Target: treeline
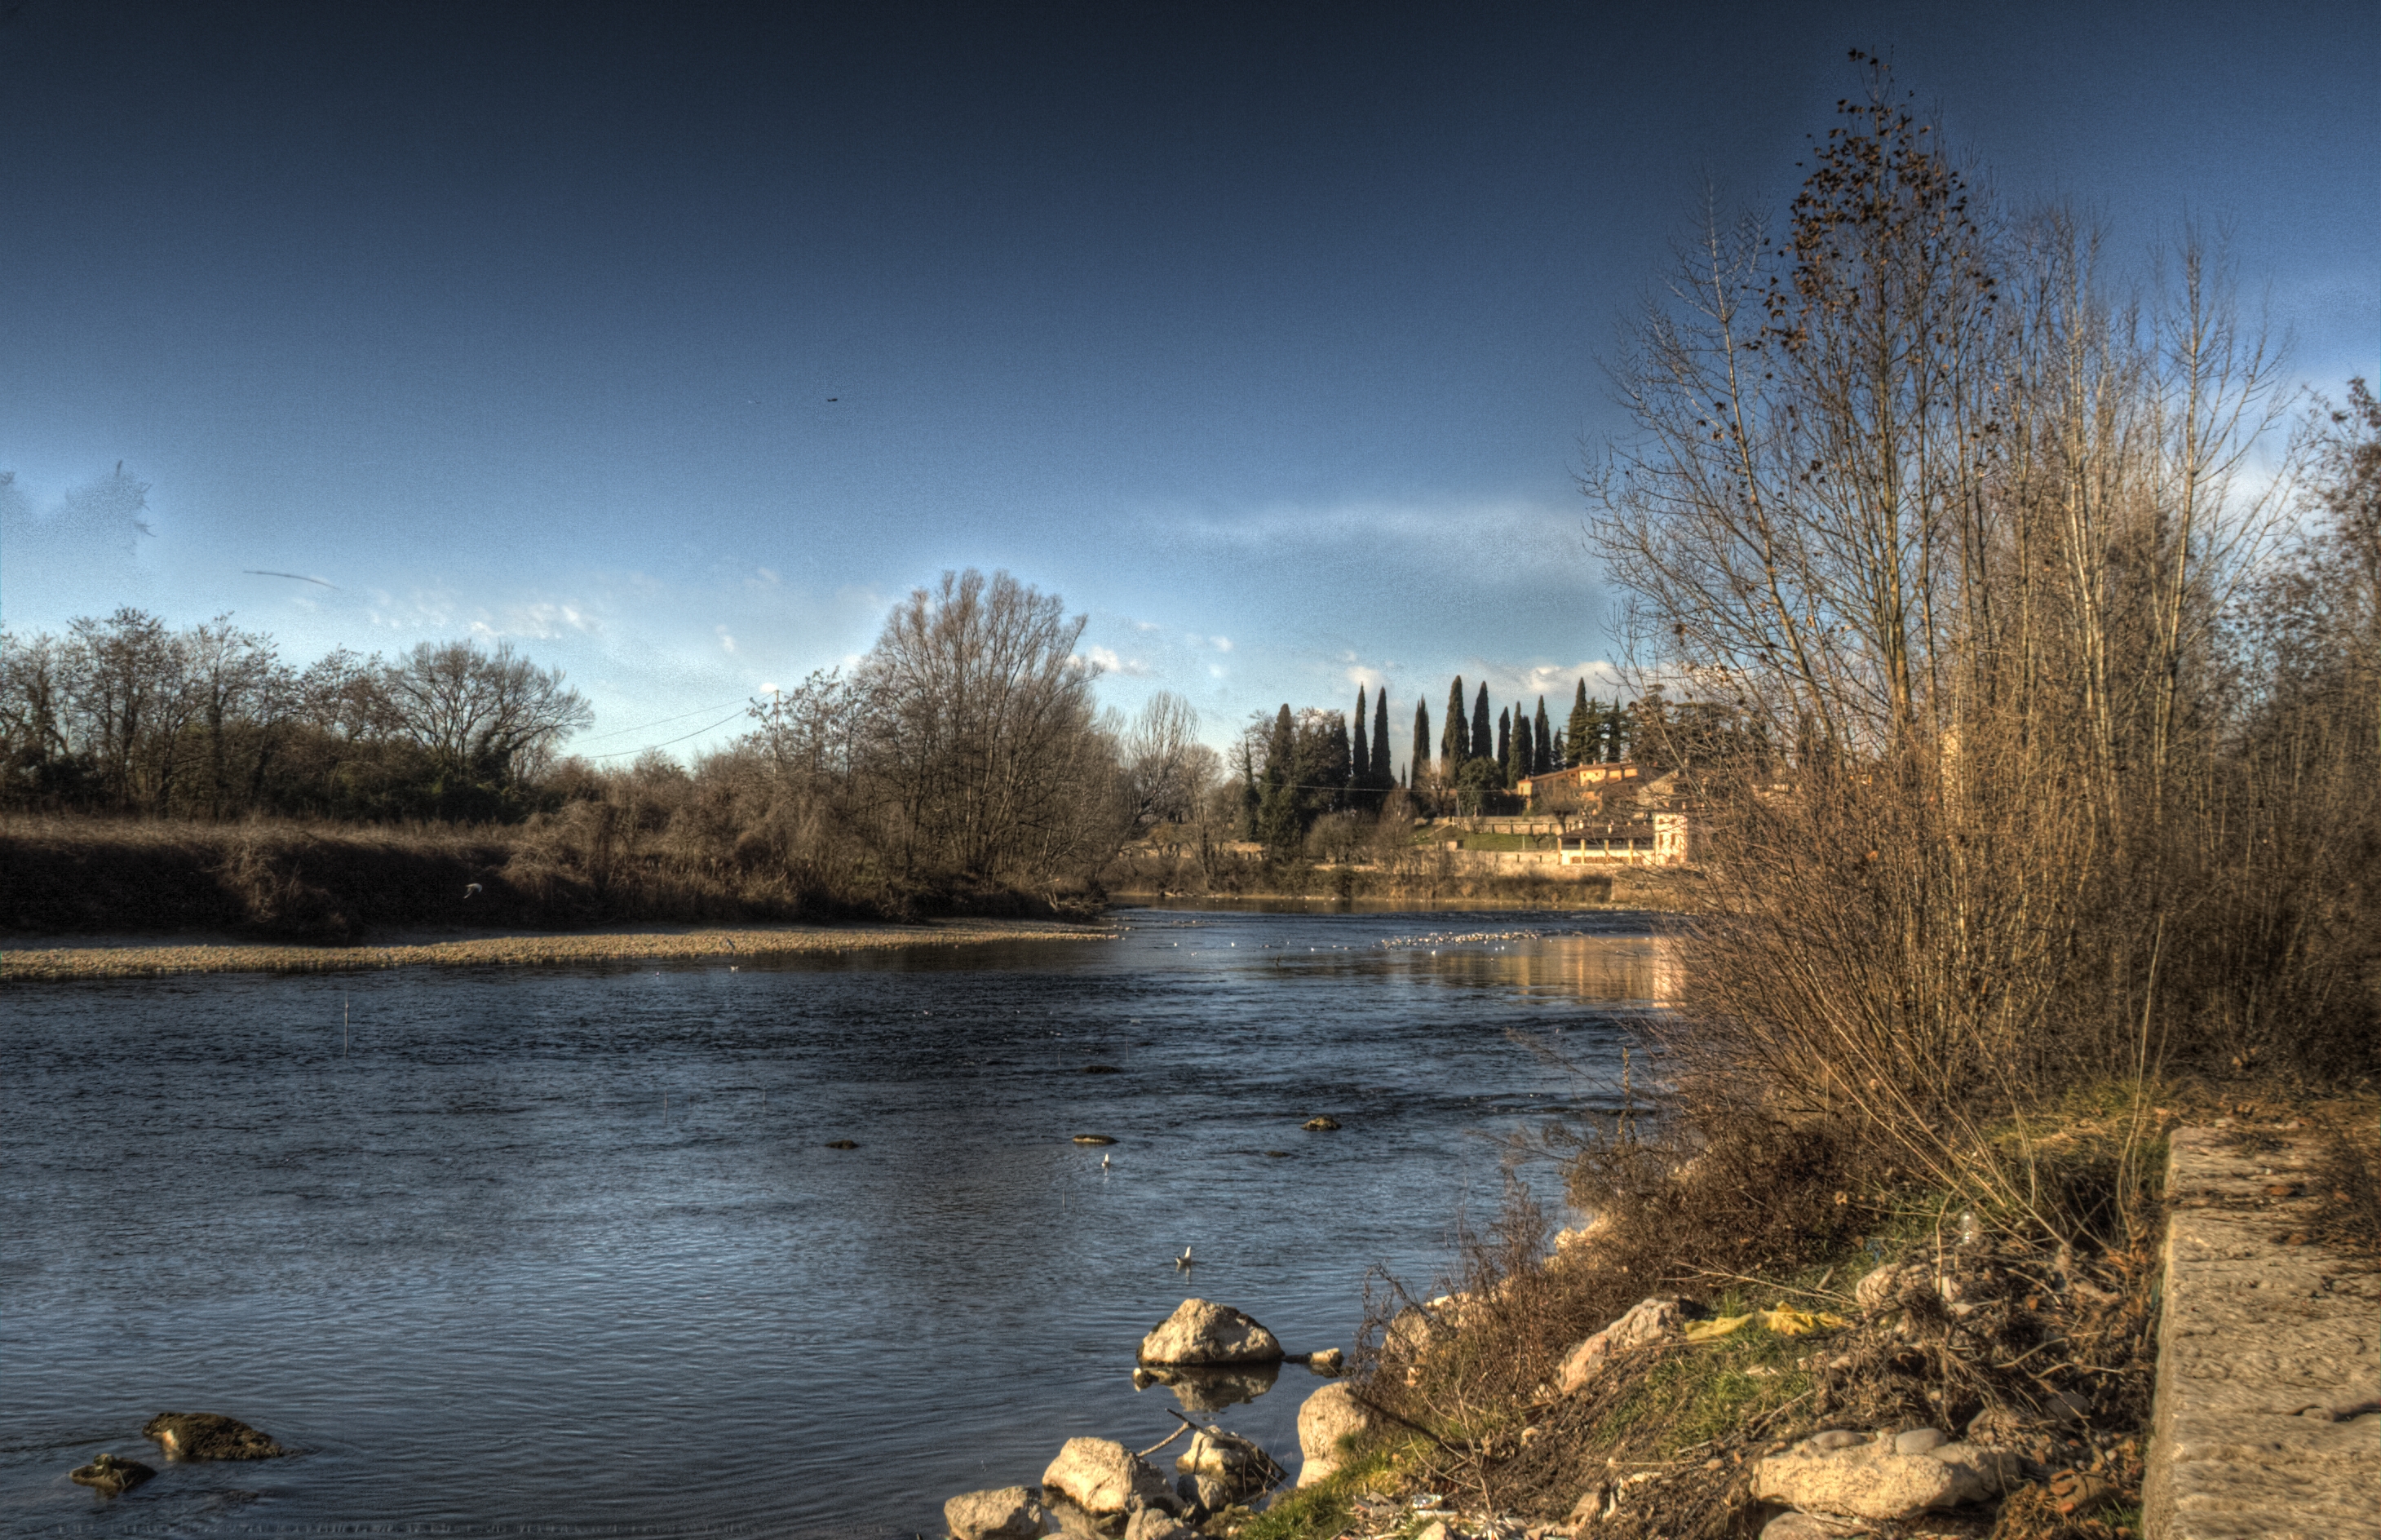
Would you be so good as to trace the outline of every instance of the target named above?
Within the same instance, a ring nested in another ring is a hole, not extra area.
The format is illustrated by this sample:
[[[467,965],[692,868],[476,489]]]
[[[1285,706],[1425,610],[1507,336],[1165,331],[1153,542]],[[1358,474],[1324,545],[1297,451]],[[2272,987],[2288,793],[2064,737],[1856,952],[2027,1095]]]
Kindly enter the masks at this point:
[[[7,637],[0,664],[0,733],[5,731],[9,924],[171,923],[128,877],[147,860],[192,866],[177,890],[217,892],[180,923],[219,924],[227,913],[275,933],[333,937],[404,918],[566,924],[633,918],[716,919],[1046,906],[1084,889],[1133,832],[1214,803],[1223,760],[1196,739],[1197,714],[1178,697],[1158,695],[1131,721],[1095,708],[1092,668],[1075,652],[1085,620],[1014,578],[969,570],[911,593],[855,669],[815,674],[797,689],[753,703],[751,731],[689,767],[654,752],[612,768],[561,754],[590,712],[562,678],[500,645],[426,644],[394,661],[337,653],[300,669],[282,664],[270,639],[217,621],[178,631],[137,610],[74,623],[64,636]],[[482,889],[469,911],[458,906],[465,849]],[[117,874],[112,898],[74,875],[102,869]],[[108,840],[127,847],[122,862],[93,855]],[[418,882],[402,874],[409,860],[436,874]]]
[[[591,718],[584,698],[502,642],[491,651],[468,642],[423,643],[394,662],[338,649],[301,669],[283,662],[271,637],[235,627],[227,616],[177,630],[142,610],[75,619],[64,635],[0,635],[0,809],[222,819],[261,814],[371,822],[412,819],[478,822],[521,818],[536,805],[535,786],[564,739]]]
[[[2176,1077],[2269,1075],[2350,1085],[2375,1071],[2381,999],[2381,408],[2360,381],[2343,409],[2301,411],[2272,349],[2236,320],[2219,258],[2189,240],[2138,283],[2110,273],[2101,236],[2070,212],[1996,207],[1873,65],[1869,94],[1847,102],[1784,220],[1716,226],[1636,330],[1618,377],[1636,430],[1589,479],[1594,544],[1628,600],[1634,678],[1703,703],[1703,742],[1637,744],[1680,761],[1709,834],[1715,918],[1668,1049],[1676,1086],[1704,1128],[1817,1119],[2005,1220],[2072,1235],[2089,1204],[2049,1187],[2016,1118],[2113,1080],[2137,1116]],[[2095,1191],[2111,1224],[2143,1173],[2129,1166]]]

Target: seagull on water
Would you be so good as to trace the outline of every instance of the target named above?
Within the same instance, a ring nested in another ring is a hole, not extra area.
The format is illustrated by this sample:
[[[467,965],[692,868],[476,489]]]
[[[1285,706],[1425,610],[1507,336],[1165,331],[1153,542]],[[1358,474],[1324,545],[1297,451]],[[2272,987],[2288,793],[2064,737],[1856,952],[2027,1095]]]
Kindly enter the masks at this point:
[[[1191,1248],[1188,1244],[1180,1257],[1175,1259],[1175,1265],[1178,1270],[1188,1270],[1192,1265],[1193,1261]]]
[[[1112,1160],[1108,1154],[1104,1153],[1101,1167],[1104,1171],[1112,1168]]]

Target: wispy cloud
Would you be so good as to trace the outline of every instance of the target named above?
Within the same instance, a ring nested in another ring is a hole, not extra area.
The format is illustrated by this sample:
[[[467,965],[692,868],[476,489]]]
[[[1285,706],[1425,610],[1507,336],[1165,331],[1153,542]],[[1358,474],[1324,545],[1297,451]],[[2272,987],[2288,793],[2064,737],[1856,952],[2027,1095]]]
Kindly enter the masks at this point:
[[[1141,659],[1124,657],[1111,648],[1094,645],[1085,649],[1079,656],[1081,660],[1097,667],[1104,674],[1126,678],[1151,678],[1154,671]]]

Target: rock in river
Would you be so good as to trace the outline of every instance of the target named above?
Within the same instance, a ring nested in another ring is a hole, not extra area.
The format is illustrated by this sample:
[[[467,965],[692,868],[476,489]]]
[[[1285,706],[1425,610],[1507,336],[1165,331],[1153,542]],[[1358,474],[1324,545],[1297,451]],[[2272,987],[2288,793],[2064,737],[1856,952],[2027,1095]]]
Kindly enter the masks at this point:
[[[1337,1120],[1327,1116],[1318,1116],[1308,1120],[1302,1125],[1305,1130],[1311,1131],[1337,1131],[1342,1127]]]
[[[1194,1298],[1186,1300],[1142,1342],[1138,1354],[1139,1363],[1154,1364],[1203,1364],[1278,1363],[1286,1354],[1274,1334],[1239,1310]]]
[[[278,1457],[287,1452],[263,1432],[229,1417],[214,1414],[184,1414],[166,1412],[153,1418],[142,1429],[143,1436],[158,1442],[168,1457],[186,1461],[248,1460]]]
[[[1197,1479],[1196,1492],[1200,1501],[1212,1511],[1251,1501],[1281,1482],[1287,1473],[1254,1442],[1220,1429],[1203,1428],[1195,1433],[1186,1451],[1177,1459],[1177,1471]]]
[[[1045,1495],[1060,1496],[1095,1521],[1106,1521],[1126,1513],[1133,1504],[1172,1511],[1178,1508],[1178,1499],[1156,1468],[1115,1441],[1088,1437],[1070,1438],[1044,1473],[1042,1483]]]
[[[124,1460],[111,1453],[97,1455],[90,1463],[70,1472],[70,1481],[92,1487],[108,1496],[114,1496],[152,1478],[156,1473],[153,1468],[140,1462]]]
[[[1113,1137],[1093,1133],[1080,1133],[1071,1137],[1074,1143],[1084,1145],[1111,1145],[1117,1142]]]
[[[1044,1512],[1033,1490],[1020,1486],[965,1493],[946,1502],[946,1524],[953,1540],[1032,1540],[1043,1533]]]

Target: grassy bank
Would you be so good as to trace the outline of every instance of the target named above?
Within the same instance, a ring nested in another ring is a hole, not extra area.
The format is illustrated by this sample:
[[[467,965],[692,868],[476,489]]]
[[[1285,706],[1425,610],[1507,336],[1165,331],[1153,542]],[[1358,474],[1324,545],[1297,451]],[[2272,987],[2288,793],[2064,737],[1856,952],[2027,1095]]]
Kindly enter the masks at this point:
[[[1571,1144],[1571,1197],[1600,1216],[1588,1228],[1548,1238],[1543,1216],[1518,1195],[1435,1286],[1375,1293],[1356,1391],[1379,1412],[1332,1478],[1288,1495],[1235,1532],[1240,1540],[1410,1534],[1427,1521],[1411,1504],[1434,1493],[1453,1534],[1535,1533],[1626,1540],[1713,1540],[1755,1533],[1778,1510],[1753,1493],[1756,1462],[1823,1430],[1935,1430],[2023,1458],[2023,1477],[1992,1502],[1923,1515],[1923,1533],[1978,1540],[2112,1540],[2137,1534],[2155,1368],[2164,1130],[2181,1122],[2327,1130],[2335,1153],[2314,1238],[2375,1255],[2381,1229],[2371,1177],[2381,1165],[2381,1101],[2171,1086],[2141,1122],[2130,1096],[2106,1089],[1995,1132],[2058,1198],[2043,1215],[1974,1212],[1963,1198],[1880,1161],[1854,1129],[1775,1125],[1728,1130],[1686,1150],[1623,1128]],[[1593,1371],[1566,1381],[1566,1360],[1582,1341],[1648,1299],[1677,1299],[1686,1322],[1613,1352]]]
[[[934,915],[1083,918],[1093,909],[1086,897],[983,884],[904,885],[859,870],[828,883],[762,857],[732,861],[618,829],[589,813],[511,825],[360,825],[279,821],[228,823],[25,815],[0,820],[0,933],[31,935],[213,934],[287,943],[352,946],[422,926],[563,931],[666,923],[714,925],[862,920],[906,921]]]
[[[927,946],[957,947],[1024,940],[1108,939],[1116,933],[1094,926],[1032,921],[980,920],[825,927],[709,928],[673,927],[568,935],[507,933],[393,940],[387,945],[337,947],[272,945],[216,939],[137,939],[79,946],[66,938],[41,938],[0,947],[0,981],[120,978],[213,972],[313,972],[426,966],[531,966],[632,960],[762,960],[790,956]]]

